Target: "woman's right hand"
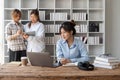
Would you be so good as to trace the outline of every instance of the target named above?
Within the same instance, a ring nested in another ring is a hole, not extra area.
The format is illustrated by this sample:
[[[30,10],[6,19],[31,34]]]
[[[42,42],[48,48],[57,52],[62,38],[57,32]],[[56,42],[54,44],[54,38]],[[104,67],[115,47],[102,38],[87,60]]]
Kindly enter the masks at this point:
[[[23,37],[24,39],[28,39],[29,35],[25,34],[23,34]]]
[[[65,65],[66,63],[70,63],[71,61],[69,59],[63,58],[60,60],[61,64]]]

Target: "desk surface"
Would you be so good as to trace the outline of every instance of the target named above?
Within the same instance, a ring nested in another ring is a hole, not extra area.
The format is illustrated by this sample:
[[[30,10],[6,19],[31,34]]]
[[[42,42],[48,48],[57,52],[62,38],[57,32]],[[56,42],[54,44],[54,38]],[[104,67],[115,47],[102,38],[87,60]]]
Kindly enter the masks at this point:
[[[0,66],[0,80],[34,80],[32,79],[37,80],[120,80],[120,68],[114,69],[113,70],[107,69],[97,68],[93,71],[86,71],[80,70],[76,67],[63,67],[63,66],[55,68],[41,67],[31,66],[27,66],[25,67],[19,66],[19,63],[11,63],[7,64]]]

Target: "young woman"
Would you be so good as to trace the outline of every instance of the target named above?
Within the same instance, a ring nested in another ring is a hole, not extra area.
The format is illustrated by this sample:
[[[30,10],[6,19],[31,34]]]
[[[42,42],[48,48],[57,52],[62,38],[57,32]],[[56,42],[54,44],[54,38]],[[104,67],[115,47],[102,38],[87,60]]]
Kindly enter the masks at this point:
[[[56,53],[58,62],[63,65],[64,64],[72,62],[79,62],[88,61],[88,55],[87,50],[85,46],[80,39],[77,39],[73,36],[76,34],[75,25],[74,21],[70,21],[72,22],[64,22],[61,26],[59,30],[59,31],[61,35],[62,39],[58,40],[56,48]]]
[[[9,51],[9,58],[10,56],[9,60],[10,62],[13,61],[20,61],[21,59],[21,57],[26,56],[26,47],[24,43],[24,40],[22,36],[23,32],[22,29],[23,31],[23,26],[20,22],[19,24],[19,21],[21,17],[21,13],[18,9],[14,9],[12,12],[11,16],[12,16],[13,21],[12,21],[6,25],[6,31],[5,31],[6,33],[6,37],[8,45]]]
[[[24,29],[25,33],[30,32],[28,33],[32,32],[36,34],[34,35],[24,34],[24,36],[23,36],[27,41],[28,45],[27,43],[27,52],[43,52],[45,49],[45,42],[44,44],[45,32],[44,26],[40,21],[39,14],[38,10],[32,10],[30,14],[30,19],[31,21],[24,26]]]

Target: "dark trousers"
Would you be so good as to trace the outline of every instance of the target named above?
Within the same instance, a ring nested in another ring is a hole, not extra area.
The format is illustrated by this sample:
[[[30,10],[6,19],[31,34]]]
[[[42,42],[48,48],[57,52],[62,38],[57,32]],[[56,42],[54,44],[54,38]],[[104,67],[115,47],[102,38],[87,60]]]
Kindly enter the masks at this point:
[[[9,62],[14,61],[21,61],[21,57],[25,57],[26,55],[26,50],[18,51],[13,51],[9,49]]]

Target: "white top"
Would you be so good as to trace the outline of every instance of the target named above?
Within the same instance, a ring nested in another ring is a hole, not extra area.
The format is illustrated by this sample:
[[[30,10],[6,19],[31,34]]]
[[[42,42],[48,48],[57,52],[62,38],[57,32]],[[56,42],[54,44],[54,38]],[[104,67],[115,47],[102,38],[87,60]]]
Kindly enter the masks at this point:
[[[28,42],[27,47],[27,52],[43,52],[45,49],[45,44],[44,40],[45,36],[45,32],[44,25],[42,23],[38,22],[34,23],[36,24],[31,24],[31,26],[29,29],[28,22],[24,27],[24,31],[27,32],[31,32],[35,31],[35,36],[29,36],[27,40],[27,44]]]

